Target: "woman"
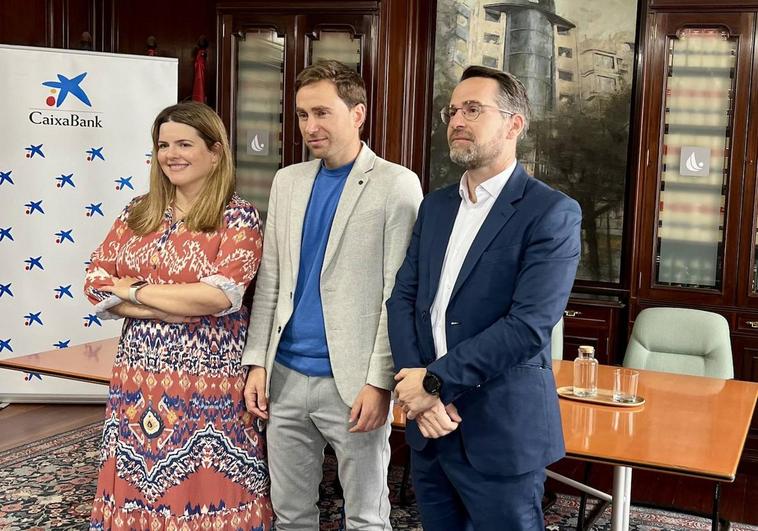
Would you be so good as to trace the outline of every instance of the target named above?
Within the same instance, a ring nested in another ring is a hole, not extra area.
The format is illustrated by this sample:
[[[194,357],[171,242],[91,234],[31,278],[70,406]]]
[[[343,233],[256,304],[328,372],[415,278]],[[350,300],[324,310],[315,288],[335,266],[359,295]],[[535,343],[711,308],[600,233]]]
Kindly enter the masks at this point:
[[[85,291],[102,317],[125,318],[111,382],[101,454],[101,466],[91,520],[91,529],[257,529],[270,530],[272,517],[262,429],[246,411],[242,394],[247,370],[240,364],[249,315],[241,303],[245,289],[257,272],[262,248],[260,221],[255,207],[234,194],[234,178],[231,156],[223,124],[211,108],[199,103],[184,103],[166,108],[157,116],[152,129],[154,151],[149,193],[132,201],[115,222],[105,240],[94,253],[86,274]]]

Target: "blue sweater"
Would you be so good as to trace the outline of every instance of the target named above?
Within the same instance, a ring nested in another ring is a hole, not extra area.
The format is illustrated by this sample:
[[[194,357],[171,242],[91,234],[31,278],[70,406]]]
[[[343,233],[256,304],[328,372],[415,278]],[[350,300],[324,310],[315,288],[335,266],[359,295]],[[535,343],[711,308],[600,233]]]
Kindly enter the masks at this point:
[[[309,376],[332,376],[320,292],[320,276],[329,235],[340,197],[349,173],[353,166],[352,162],[344,166],[331,170],[322,165],[317,175],[312,189],[303,224],[299,269],[295,292],[293,313],[282,334],[277,353],[276,361],[291,369]]]

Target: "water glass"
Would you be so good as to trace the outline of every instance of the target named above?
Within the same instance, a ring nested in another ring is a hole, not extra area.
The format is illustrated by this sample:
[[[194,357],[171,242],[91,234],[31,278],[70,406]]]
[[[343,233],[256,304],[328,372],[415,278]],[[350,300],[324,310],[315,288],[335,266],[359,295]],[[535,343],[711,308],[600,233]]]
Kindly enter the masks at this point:
[[[637,399],[637,392],[639,376],[639,371],[633,369],[623,368],[619,368],[614,371],[613,401],[623,403],[634,403]]]

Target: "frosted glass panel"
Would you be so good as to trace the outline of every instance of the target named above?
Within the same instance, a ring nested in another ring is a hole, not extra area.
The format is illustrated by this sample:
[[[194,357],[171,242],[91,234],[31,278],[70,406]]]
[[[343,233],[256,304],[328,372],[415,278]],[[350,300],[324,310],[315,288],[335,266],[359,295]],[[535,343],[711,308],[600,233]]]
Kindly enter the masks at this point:
[[[283,72],[285,39],[269,29],[245,33],[245,38],[238,42],[238,63],[236,115],[236,140],[237,188],[240,195],[253,202],[265,218],[270,190],[275,172],[282,166],[282,114]]]
[[[736,40],[727,38],[721,29],[685,29],[669,42],[668,76],[665,97],[665,110],[658,220],[657,284],[714,289],[720,289],[722,276],[725,194],[729,172],[730,134],[736,61]]]
[[[312,64],[322,59],[328,59],[337,60],[353,68],[360,73],[361,46],[361,42],[360,38],[355,38],[351,32],[326,31],[321,31],[318,39],[308,39],[310,62]]]
[[[318,39],[310,37],[307,41],[310,60],[310,64],[314,64],[320,60],[337,60],[361,73],[361,38],[355,38],[351,32],[329,31],[321,31]],[[305,146],[303,148],[303,160],[312,160],[313,156]]]

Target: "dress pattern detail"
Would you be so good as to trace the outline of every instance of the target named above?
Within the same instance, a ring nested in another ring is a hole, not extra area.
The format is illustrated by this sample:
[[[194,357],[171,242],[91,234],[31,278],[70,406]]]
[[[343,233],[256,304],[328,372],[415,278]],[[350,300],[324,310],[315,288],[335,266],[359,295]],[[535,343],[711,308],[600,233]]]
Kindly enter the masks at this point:
[[[122,300],[99,289],[111,283],[111,277],[132,277],[162,284],[203,282],[224,291],[232,306],[217,314],[200,318],[197,322],[175,324],[157,320],[126,318],[124,324],[112,375],[101,449],[101,463],[90,528],[121,530],[270,530],[273,515],[269,498],[269,477],[266,465],[264,426],[246,411],[242,394],[247,370],[240,364],[248,326],[248,311],[240,305],[246,287],[254,277],[260,261],[262,242],[259,215],[251,204],[235,195],[225,209],[223,227],[212,233],[190,232],[181,221],[174,221],[172,209],[167,209],[160,229],[143,237],[134,234],[127,226],[130,203],[115,222],[102,245],[92,255],[85,282],[85,292],[102,318],[116,318],[107,310]]]

